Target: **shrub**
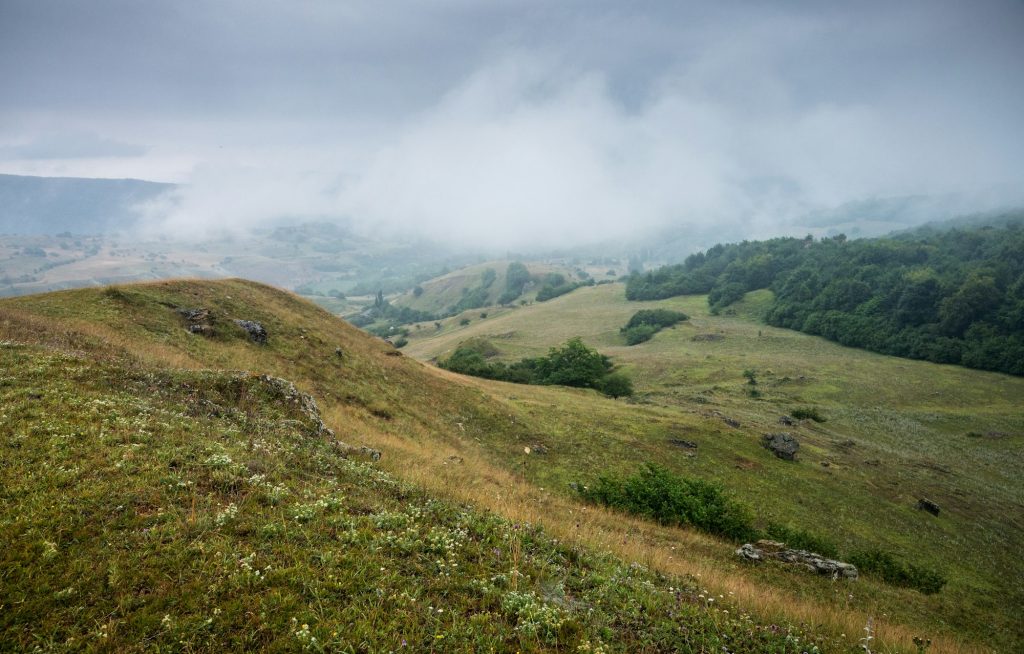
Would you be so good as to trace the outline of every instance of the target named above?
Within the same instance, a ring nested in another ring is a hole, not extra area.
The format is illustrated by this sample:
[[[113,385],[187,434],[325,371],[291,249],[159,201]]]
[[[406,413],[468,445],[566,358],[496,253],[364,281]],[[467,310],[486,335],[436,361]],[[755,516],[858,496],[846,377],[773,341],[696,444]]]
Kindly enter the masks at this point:
[[[497,353],[497,349],[485,339],[470,339],[460,345],[448,359],[438,364],[443,368],[465,374],[517,383],[545,385],[561,385],[597,389],[614,397],[631,394],[632,389],[628,379],[621,375],[616,379],[609,380],[612,364],[608,358],[584,344],[580,337],[570,339],[562,348],[551,348],[547,356],[523,360],[510,364],[486,362],[485,358]]]
[[[592,489],[581,485],[579,492],[586,500],[619,510],[653,519],[664,525],[677,526],[686,525],[736,541],[754,540],[757,536],[749,508],[729,498],[717,484],[695,479],[688,479],[674,474],[662,467],[648,463],[636,475],[623,479],[602,476]]]
[[[649,325],[661,328],[666,328],[674,325],[689,318],[686,314],[681,312],[663,309],[655,309],[653,310],[640,310],[633,315],[627,324],[624,329],[627,329],[641,325]]]
[[[622,332],[625,337],[627,345],[634,345],[648,341],[660,330],[656,327],[652,325],[641,324],[633,327],[623,329]]]
[[[939,592],[946,583],[945,577],[939,572],[899,561],[890,553],[877,549],[870,549],[853,553],[849,558],[849,562],[857,566],[860,571],[876,575],[886,582],[895,585],[914,589],[925,594],[933,594]]]
[[[628,345],[635,345],[650,340],[657,332],[666,327],[670,327],[689,318],[685,313],[662,309],[642,310],[635,313],[624,327],[619,330],[624,335]]]
[[[775,540],[783,542],[790,548],[806,550],[831,558],[839,558],[839,549],[837,545],[829,540],[801,529],[776,523],[769,523],[766,530],[766,535]]]
[[[802,407],[791,410],[790,414],[793,418],[800,419],[809,419],[819,423],[825,422],[826,418],[820,414],[816,408],[810,407]]]
[[[408,339],[403,336],[399,338],[394,342],[394,347],[400,349],[408,345]]]
[[[536,298],[537,302],[543,302],[566,294],[574,290],[581,285],[569,282],[559,285],[545,284],[538,292]]]
[[[600,389],[604,394],[614,398],[623,397],[627,397],[633,395],[634,390],[630,379],[622,373],[614,373],[606,376],[601,382]]]
[[[471,321],[470,320],[469,318],[462,318],[459,322],[460,326],[465,326],[469,325]]]

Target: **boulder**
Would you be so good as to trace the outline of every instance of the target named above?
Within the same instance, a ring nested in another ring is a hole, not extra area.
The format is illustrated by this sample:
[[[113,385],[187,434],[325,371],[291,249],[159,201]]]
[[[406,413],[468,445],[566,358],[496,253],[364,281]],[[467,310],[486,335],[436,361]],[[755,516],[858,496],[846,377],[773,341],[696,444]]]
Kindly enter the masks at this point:
[[[940,507],[934,502],[926,498],[919,498],[917,505],[917,509],[926,511],[934,516],[938,516],[940,512]]]
[[[779,424],[786,426],[792,426],[795,424],[793,418],[783,415],[785,416],[780,416],[778,420]]]
[[[796,454],[800,446],[799,442],[789,433],[771,433],[762,435],[762,445],[768,449],[778,457],[784,460],[792,461],[796,461]]]
[[[214,335],[214,330],[212,325],[213,319],[208,309],[202,308],[182,308],[176,308],[177,313],[186,321],[186,329],[189,333],[208,337]]]
[[[268,335],[267,332],[260,322],[245,320],[234,320],[235,324],[245,330],[248,334],[251,340],[256,343],[262,345],[266,343]]]
[[[300,411],[313,425],[318,435],[334,436],[334,432],[323,423],[319,409],[314,398],[310,395],[299,391],[291,381],[264,374],[257,378],[265,385],[282,401],[295,405]]]
[[[695,442],[687,440],[675,438],[672,438],[667,441],[670,445],[681,448],[686,449],[696,449],[699,445]]]
[[[177,312],[190,323],[196,324],[206,322],[210,316],[209,310],[204,308],[186,308],[182,307],[177,309]]]
[[[857,568],[851,564],[827,558],[813,552],[787,548],[784,543],[767,540],[759,540],[756,544],[746,543],[736,550],[737,556],[750,561],[774,560],[791,565],[801,567],[817,574],[829,576],[835,579],[840,578],[854,580],[858,578]]]
[[[316,435],[326,437],[340,454],[347,458],[354,455],[366,457],[373,461],[378,461],[381,457],[381,451],[365,446],[353,446],[337,439],[334,432],[324,424],[318,407],[312,395],[300,392],[291,381],[267,375],[261,375],[257,378],[280,400],[294,405],[306,419],[312,423]]]

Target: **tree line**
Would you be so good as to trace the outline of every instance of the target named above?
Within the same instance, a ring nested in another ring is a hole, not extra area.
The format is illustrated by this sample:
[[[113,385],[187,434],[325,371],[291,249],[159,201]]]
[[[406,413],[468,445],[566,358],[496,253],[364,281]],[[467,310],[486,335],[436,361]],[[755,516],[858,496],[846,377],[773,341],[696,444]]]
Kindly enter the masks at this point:
[[[689,294],[707,294],[712,313],[721,312],[752,290],[768,288],[775,296],[765,317],[766,323],[822,336],[845,345],[892,355],[1024,375],[1024,214],[999,226],[961,227],[941,231],[927,227],[888,237],[848,241],[843,235],[829,238],[784,238],[719,245],[688,257],[684,263],[629,277],[625,293],[630,300],[651,300]]]

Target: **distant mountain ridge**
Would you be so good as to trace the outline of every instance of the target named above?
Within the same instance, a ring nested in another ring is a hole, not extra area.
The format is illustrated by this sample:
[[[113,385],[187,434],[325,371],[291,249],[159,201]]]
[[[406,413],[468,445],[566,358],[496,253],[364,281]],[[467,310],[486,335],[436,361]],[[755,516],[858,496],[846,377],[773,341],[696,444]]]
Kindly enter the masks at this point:
[[[0,234],[37,235],[55,234],[68,231],[78,234],[100,234],[120,231],[133,227],[139,220],[138,205],[175,189],[178,185],[134,179],[108,179],[61,177],[41,177],[0,174]]]

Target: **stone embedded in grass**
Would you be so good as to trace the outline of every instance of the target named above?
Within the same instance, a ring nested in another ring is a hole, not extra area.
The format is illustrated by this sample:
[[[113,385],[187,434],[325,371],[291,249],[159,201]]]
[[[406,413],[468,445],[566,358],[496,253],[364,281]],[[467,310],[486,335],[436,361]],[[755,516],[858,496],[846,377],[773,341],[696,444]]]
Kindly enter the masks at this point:
[[[858,579],[858,570],[854,565],[824,557],[816,553],[805,550],[788,549],[784,543],[768,540],[759,540],[756,544],[746,543],[736,550],[737,556],[750,561],[758,561],[770,559],[793,565],[800,566],[818,574],[830,576],[835,579],[842,578],[854,580]]]
[[[917,509],[926,511],[934,516],[938,516],[940,512],[940,507],[934,502],[926,498],[919,498],[917,505]]]
[[[187,324],[186,329],[189,333],[204,336],[211,336],[215,333],[212,324],[213,320],[209,310],[205,308],[191,308],[179,307],[176,310],[179,315],[184,318]]]
[[[779,458],[785,460],[792,461],[796,461],[796,454],[800,446],[799,442],[789,433],[770,433],[762,435],[762,445],[768,449]]]
[[[685,449],[695,449],[699,446],[696,442],[675,438],[670,438],[667,442],[671,445],[677,447]]]
[[[256,343],[262,345],[266,343],[268,335],[267,332],[261,323],[255,321],[245,320],[234,320],[235,324],[245,330],[248,334],[251,340]]]

